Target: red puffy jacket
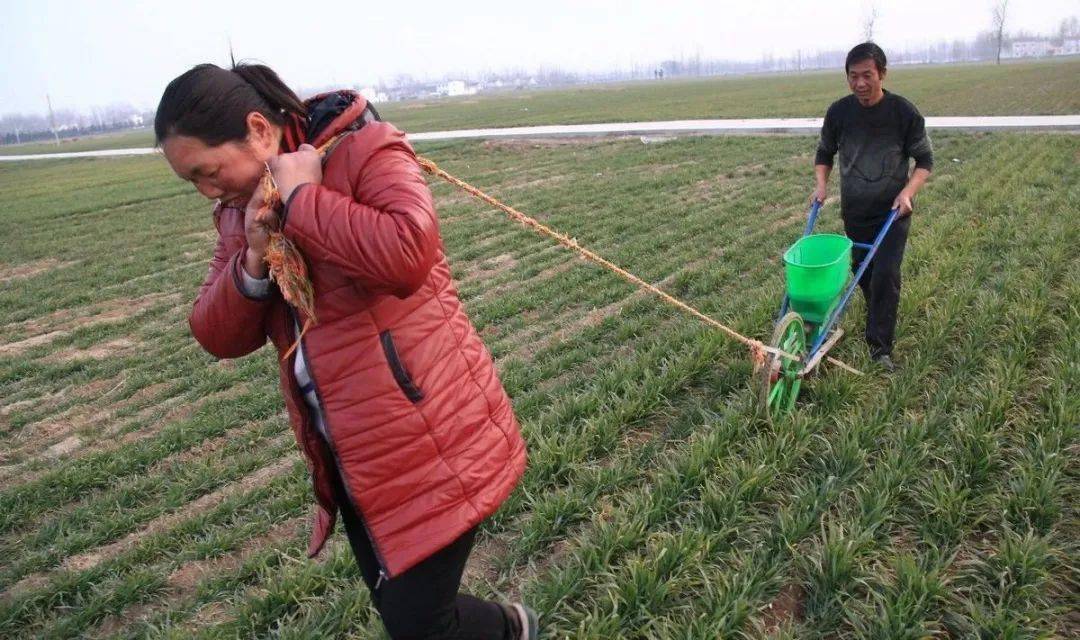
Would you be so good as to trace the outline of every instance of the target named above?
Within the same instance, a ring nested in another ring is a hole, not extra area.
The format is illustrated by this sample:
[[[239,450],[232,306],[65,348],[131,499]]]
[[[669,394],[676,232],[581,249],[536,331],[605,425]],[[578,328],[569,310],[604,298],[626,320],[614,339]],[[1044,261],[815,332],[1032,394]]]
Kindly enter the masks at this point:
[[[493,513],[512,491],[525,467],[525,449],[511,405],[494,369],[492,358],[466,315],[452,283],[430,192],[403,132],[376,120],[345,136],[324,160],[322,183],[298,186],[289,202],[283,233],[298,245],[309,264],[318,321],[303,338],[308,367],[320,398],[332,450],[322,445],[293,375],[293,356],[280,363],[280,382],[296,438],[310,465],[318,508],[308,553],[316,556],[333,530],[337,509],[328,475],[335,459],[355,507],[364,519],[383,570],[392,578],[430,556]],[[293,312],[276,290],[267,300],[250,299],[241,290],[240,270],[246,246],[243,209],[218,205],[214,213],[219,238],[207,278],[199,290],[189,321],[193,335],[208,352],[220,358],[237,358],[261,348],[268,336],[281,354],[295,341]],[[306,141],[318,146],[357,121],[367,104],[358,94],[326,94],[351,103]],[[302,141],[287,133],[284,151],[292,150]],[[308,101],[309,110],[326,95]]]

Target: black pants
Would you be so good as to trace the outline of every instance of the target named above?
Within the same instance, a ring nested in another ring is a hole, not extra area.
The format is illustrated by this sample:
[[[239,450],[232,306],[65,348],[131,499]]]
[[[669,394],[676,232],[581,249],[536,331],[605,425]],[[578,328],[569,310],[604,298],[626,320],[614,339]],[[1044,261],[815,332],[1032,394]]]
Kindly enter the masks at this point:
[[[337,469],[333,469],[334,489],[348,538],[365,582],[370,590],[373,603],[392,639],[453,639],[500,640],[513,637],[511,623],[501,605],[459,593],[461,578],[475,538],[476,528],[470,530],[451,544],[402,574],[379,581],[379,566],[363,522],[347,496]]]
[[[867,311],[865,338],[873,357],[891,354],[894,344],[901,285],[901,265],[908,236],[911,218],[908,216],[895,220],[859,283],[866,301]],[[856,219],[844,219],[845,233],[855,242],[872,244],[884,222],[867,224]],[[852,269],[855,273],[867,253],[864,249],[854,248]]]

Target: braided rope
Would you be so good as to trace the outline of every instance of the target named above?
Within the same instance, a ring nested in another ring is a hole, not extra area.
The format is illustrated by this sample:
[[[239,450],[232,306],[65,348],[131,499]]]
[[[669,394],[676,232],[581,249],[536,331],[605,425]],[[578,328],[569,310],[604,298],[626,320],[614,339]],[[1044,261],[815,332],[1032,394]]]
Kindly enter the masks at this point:
[[[666,302],[694,316],[749,347],[753,361],[758,365],[763,364],[767,353],[797,361],[802,359],[798,356],[764,344],[760,341],[743,335],[649,283],[582,246],[574,239],[549,227],[505,204],[475,187],[445,172],[433,161],[424,157],[418,157],[418,162],[423,169],[481,200],[499,209],[518,222],[542,234],[552,238],[565,247],[577,253],[588,260],[611,271],[627,281],[657,296]]]
[[[418,162],[423,169],[479,199],[502,211],[519,223],[555,240],[561,245],[577,253],[584,258],[612,272],[643,290],[650,292],[669,304],[695,317],[748,347],[755,367],[764,366],[767,354],[801,362],[801,357],[765,344],[758,340],[747,337],[584,247],[574,239],[543,224],[531,217],[505,204],[477,188],[445,172],[433,161],[425,157],[417,156]],[[287,359],[300,344],[300,340],[317,320],[314,307],[314,291],[309,278],[307,264],[298,248],[278,228],[280,220],[270,214],[281,204],[280,193],[267,164],[263,176],[264,201],[256,219],[266,227],[269,233],[269,242],[265,259],[272,279],[277,283],[286,301],[301,311],[306,318],[304,325],[296,340],[281,359]],[[347,132],[334,136],[315,150],[323,157]],[[826,357],[828,361],[850,372],[861,375],[859,371],[832,357]]]
[[[268,232],[268,245],[264,260],[268,266],[271,279],[277,283],[284,299],[305,316],[305,322],[296,340],[283,356],[282,360],[287,359],[299,345],[301,339],[317,321],[315,310],[314,291],[309,275],[306,261],[297,246],[281,232],[276,210],[282,203],[280,193],[267,162],[261,179],[265,198],[255,218]],[[343,132],[336,135],[316,149],[321,158],[348,132]]]

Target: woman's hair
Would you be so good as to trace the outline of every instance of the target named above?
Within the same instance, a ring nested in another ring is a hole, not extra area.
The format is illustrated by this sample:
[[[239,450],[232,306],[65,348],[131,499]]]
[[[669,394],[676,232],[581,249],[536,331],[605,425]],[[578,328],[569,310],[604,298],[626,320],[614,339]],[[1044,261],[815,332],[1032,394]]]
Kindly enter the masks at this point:
[[[208,146],[216,146],[226,142],[244,140],[248,135],[247,115],[255,110],[272,122],[280,126],[286,122],[286,114],[306,115],[306,109],[302,102],[274,71],[265,65],[240,63],[227,70],[212,64],[200,64],[177,77],[166,87],[157,109],[154,126],[157,145],[173,134],[196,137]]]

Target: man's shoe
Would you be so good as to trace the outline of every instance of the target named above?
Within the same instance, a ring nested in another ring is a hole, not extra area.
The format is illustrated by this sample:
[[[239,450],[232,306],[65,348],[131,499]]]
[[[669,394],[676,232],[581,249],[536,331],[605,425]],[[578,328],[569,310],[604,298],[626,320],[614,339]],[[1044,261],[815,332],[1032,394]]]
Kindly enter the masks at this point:
[[[876,364],[888,373],[892,373],[896,371],[897,367],[889,355],[885,354],[874,356],[872,359]]]
[[[514,603],[509,606],[516,614],[520,623],[521,634],[518,636],[520,640],[536,640],[539,636],[538,618],[535,611],[521,603]]]

